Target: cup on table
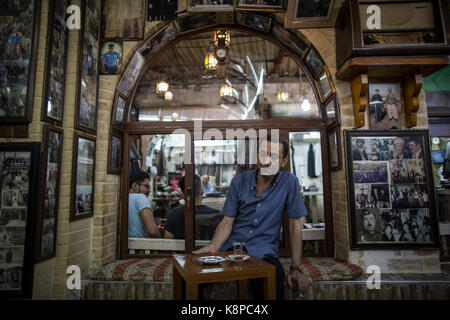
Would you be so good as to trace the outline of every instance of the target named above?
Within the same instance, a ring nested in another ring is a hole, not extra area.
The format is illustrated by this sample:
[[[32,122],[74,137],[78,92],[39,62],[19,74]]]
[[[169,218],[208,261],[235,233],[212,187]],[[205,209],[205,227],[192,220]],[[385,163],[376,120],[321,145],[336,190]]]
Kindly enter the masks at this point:
[[[240,242],[234,242],[233,245],[233,255],[236,256],[242,256],[243,254],[243,244]]]

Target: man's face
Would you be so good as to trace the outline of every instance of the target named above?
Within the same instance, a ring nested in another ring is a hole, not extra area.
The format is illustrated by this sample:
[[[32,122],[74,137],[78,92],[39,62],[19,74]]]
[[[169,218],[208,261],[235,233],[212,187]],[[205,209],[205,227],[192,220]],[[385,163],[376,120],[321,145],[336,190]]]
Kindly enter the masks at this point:
[[[109,47],[109,52],[112,53],[114,49],[113,47]]]
[[[375,230],[375,218],[374,214],[367,214],[363,216],[363,221],[364,229],[370,233],[373,233]]]
[[[409,143],[409,147],[411,151],[411,152],[416,153],[419,149],[418,145],[413,141],[410,141]]]
[[[270,176],[275,175],[279,170],[281,168],[287,163],[287,157],[283,160],[283,146],[281,143],[266,141],[262,141],[259,147],[258,160],[258,165],[257,165],[260,170],[261,175]]]
[[[356,142],[358,149],[362,149],[364,146],[364,141],[363,140],[359,140]]]
[[[136,183],[136,185],[137,193],[144,194],[148,197],[151,191],[151,188],[149,179],[145,179],[144,181],[139,184]]]
[[[404,144],[399,142],[400,143],[398,143],[394,145],[394,149],[395,153],[399,155],[403,153],[404,148]]]
[[[209,177],[207,176],[203,176],[202,179],[203,183],[205,184],[209,182]]]

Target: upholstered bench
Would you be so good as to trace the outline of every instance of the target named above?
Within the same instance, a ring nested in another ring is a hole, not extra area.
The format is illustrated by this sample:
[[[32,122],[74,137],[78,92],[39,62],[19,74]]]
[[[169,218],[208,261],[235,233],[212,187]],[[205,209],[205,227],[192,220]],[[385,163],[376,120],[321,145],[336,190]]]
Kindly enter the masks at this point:
[[[172,282],[173,266],[171,258],[153,258],[151,259],[133,259],[116,261],[84,275],[82,297],[84,299],[127,299],[142,300],[151,299],[172,299]],[[363,271],[360,267],[331,258],[303,258],[301,267],[302,271],[312,282],[321,281],[340,281],[353,279],[362,275]],[[203,298],[213,300],[236,299],[236,287],[234,282],[225,282],[207,286],[203,290]],[[286,285],[286,299],[294,299],[298,298],[297,294]],[[287,275],[291,263],[289,258],[280,259]],[[314,293],[308,291],[304,298],[313,298]]]

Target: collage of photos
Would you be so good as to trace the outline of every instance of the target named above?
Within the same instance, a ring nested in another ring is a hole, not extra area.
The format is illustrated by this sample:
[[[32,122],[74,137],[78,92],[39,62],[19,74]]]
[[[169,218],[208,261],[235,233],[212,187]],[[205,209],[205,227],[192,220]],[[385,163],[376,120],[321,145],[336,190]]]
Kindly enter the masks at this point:
[[[47,104],[47,116],[54,119],[62,121],[62,117],[64,100],[65,66],[67,34],[65,26],[66,22],[65,19],[66,11],[69,1],[65,0],[63,1],[55,1],[53,29],[52,38],[53,38],[51,56],[50,55],[49,78]]]
[[[383,243],[391,242],[432,243],[430,208],[422,141],[421,136],[395,137],[351,137],[351,153],[353,161],[353,171],[354,193],[353,197],[357,243]]]
[[[83,39],[81,66],[80,93],[79,118],[79,124],[92,130],[96,130],[96,121],[95,121],[97,105],[98,69],[99,46],[100,20],[100,10],[101,0],[87,0],[85,11],[86,12]]]
[[[27,1],[1,1],[0,6],[0,25],[2,26],[0,30],[0,117],[24,117],[26,109],[28,75],[31,64],[31,56],[33,32],[34,6],[34,0]]]
[[[0,192],[1,196],[0,201],[0,290],[21,289],[21,275],[23,264],[26,229],[28,201],[30,161],[30,152],[0,152]]]
[[[44,195],[42,230],[41,249],[40,258],[45,258],[54,254],[54,246],[56,226],[57,205],[58,189],[57,191],[60,172],[59,165],[60,161],[62,141],[62,133],[50,130],[48,132],[48,141],[46,175]]]
[[[95,142],[81,137],[77,137],[78,141],[77,162],[76,178],[75,203],[75,216],[81,216],[91,214],[93,213],[93,200],[94,192],[93,194],[94,182],[95,148]]]

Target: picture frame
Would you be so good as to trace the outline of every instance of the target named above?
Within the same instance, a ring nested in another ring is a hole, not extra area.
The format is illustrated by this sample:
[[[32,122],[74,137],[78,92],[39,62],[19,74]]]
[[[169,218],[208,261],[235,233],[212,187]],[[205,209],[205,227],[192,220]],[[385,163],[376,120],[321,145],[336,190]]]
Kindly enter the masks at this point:
[[[400,249],[439,248],[439,231],[436,215],[428,131],[404,131],[390,130],[388,131],[345,131],[345,146],[347,162],[347,169],[349,216],[352,249]]]
[[[224,0],[220,1],[214,0],[188,0],[188,7],[187,11],[190,12],[219,12],[234,11],[234,0]]]
[[[254,29],[268,33],[270,30],[272,19],[271,17],[262,15],[260,14],[256,14],[249,12],[245,12],[239,11],[235,13],[235,20],[237,24]]]
[[[40,168],[41,143],[0,143],[0,177],[1,175],[0,192],[1,197],[0,204],[0,270],[3,277],[0,283],[0,299],[31,299],[34,279],[34,270],[35,238],[38,194],[35,190],[35,186],[38,185]]]
[[[321,70],[322,70],[325,64],[321,57],[314,47],[311,46],[307,52],[304,60],[307,67],[310,71],[314,79],[315,78],[316,78]]]
[[[274,3],[273,4],[269,4],[263,1],[247,0],[234,0],[234,6],[235,10],[261,11],[270,12],[284,12],[285,10],[285,0],[279,0],[273,1]]]
[[[113,127],[122,130],[124,125],[127,107],[127,99],[121,94],[117,92],[116,91],[112,116],[113,122]]]
[[[326,101],[331,95],[335,93],[335,89],[334,85],[332,81],[331,75],[326,65],[322,66],[322,70],[319,75],[315,81],[316,87],[319,93],[320,97],[322,103]]]
[[[156,0],[146,0],[147,10],[147,21],[166,21],[174,19],[177,17],[178,9],[178,1],[182,0],[168,0],[164,1]],[[185,3],[182,4],[186,5]]]
[[[338,99],[336,95],[332,95],[327,101],[323,102],[324,114],[327,124],[330,124],[335,123],[340,124],[340,117]]]
[[[66,28],[66,19],[65,19],[67,8],[70,4],[70,0],[51,0],[49,4],[49,26],[47,36],[48,49],[47,51],[44,81],[45,81],[44,87],[42,111],[42,121],[47,122],[62,127],[63,123],[63,118],[65,82],[67,59],[68,35],[68,28]]]
[[[138,51],[145,60],[146,61],[150,61],[156,54],[158,52],[168,44],[176,38],[176,32],[174,24],[168,23],[163,29],[146,41],[144,45],[140,47]]]
[[[126,71],[122,77],[118,84],[117,89],[123,96],[128,98],[134,85],[137,78],[139,77],[140,73],[144,66],[145,60],[139,52],[136,52],[129,63],[129,67],[127,67]]]
[[[145,7],[147,0],[124,0],[120,1],[110,0],[102,0],[102,11],[101,15],[102,27],[101,36],[102,40],[117,40],[136,41],[143,40],[145,31],[146,9]]]
[[[41,0],[28,0],[30,1],[12,2],[3,1],[0,6],[0,24],[5,26],[0,33],[0,124],[23,124],[32,122],[36,68],[38,47],[41,4]]]
[[[63,141],[63,129],[56,127],[47,125],[44,127],[43,142],[42,171],[40,194],[39,212],[37,225],[35,262],[41,262],[56,256],[56,244],[59,198],[59,193],[61,174],[61,164]]]
[[[108,168],[107,173],[112,174],[121,175],[122,153],[123,144],[121,135],[118,131],[113,130],[110,135],[109,145],[108,152]]]
[[[334,27],[336,20],[338,11],[335,7],[335,0],[321,0],[317,1],[301,0],[287,0],[287,7],[284,25],[287,28],[301,28]]]
[[[99,49],[100,30],[101,0],[82,0],[82,27],[80,33],[80,40],[78,64],[78,73],[76,103],[75,129],[96,135],[97,127],[98,100],[99,80]]]
[[[100,75],[120,75],[122,66],[123,54],[123,41],[103,41],[100,48],[101,48],[99,57]]]
[[[402,90],[401,81],[389,80],[388,81],[369,79],[369,90],[368,94],[369,108],[369,126],[371,130],[379,130],[402,129]]]
[[[212,12],[207,12],[205,13],[193,14],[189,14],[174,20],[176,30],[178,34],[182,34],[195,31],[211,26],[216,25],[217,19],[216,13]]]
[[[340,137],[340,130],[339,126],[335,125],[328,129],[327,128],[328,147],[330,167],[331,171],[338,171],[342,169],[342,161]]]
[[[72,181],[70,215],[70,222],[78,220],[92,217],[94,212],[95,172],[96,140],[95,138],[81,133],[74,133],[72,170]]]

